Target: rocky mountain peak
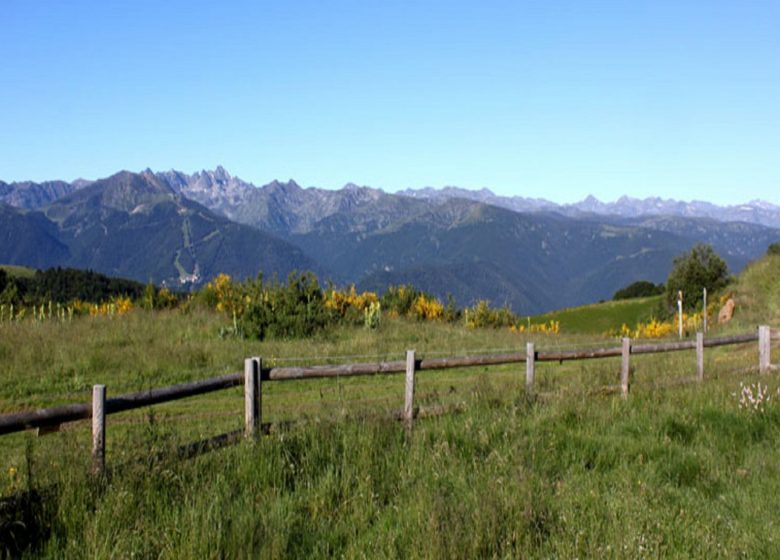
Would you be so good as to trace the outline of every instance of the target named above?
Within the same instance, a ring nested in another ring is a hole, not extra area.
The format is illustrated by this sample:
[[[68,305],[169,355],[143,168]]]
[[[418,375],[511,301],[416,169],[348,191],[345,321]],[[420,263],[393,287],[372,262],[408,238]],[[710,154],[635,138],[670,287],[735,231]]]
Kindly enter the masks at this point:
[[[214,179],[220,182],[226,183],[230,181],[231,175],[219,164],[211,174]]]
[[[275,194],[284,193],[292,193],[297,192],[303,190],[293,179],[289,179],[287,182],[283,182],[276,179],[260,188]]]

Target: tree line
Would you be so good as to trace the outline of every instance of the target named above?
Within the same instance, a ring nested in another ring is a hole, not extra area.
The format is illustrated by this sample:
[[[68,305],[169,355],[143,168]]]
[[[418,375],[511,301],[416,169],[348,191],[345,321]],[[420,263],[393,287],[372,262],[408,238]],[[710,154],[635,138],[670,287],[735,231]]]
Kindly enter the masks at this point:
[[[64,304],[74,301],[101,303],[121,296],[136,300],[142,297],[146,288],[144,284],[131,280],[110,277],[90,270],[57,267],[45,270],[38,270],[29,276],[10,274],[0,267],[0,304],[39,305],[50,302]]]

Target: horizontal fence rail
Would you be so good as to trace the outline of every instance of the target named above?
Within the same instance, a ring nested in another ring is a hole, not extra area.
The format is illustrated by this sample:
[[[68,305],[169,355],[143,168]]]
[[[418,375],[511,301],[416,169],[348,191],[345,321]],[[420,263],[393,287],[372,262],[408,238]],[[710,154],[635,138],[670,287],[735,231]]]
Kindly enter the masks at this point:
[[[243,385],[244,381],[244,372],[236,372],[217,377],[122,395],[106,399],[106,414],[117,413]],[[402,373],[406,371],[406,361],[349,364],[329,366],[289,367],[261,368],[262,381],[278,381]],[[0,435],[36,428],[43,428],[91,418],[92,414],[91,402],[53,407],[32,411],[0,415]],[[526,353],[507,353],[492,355],[463,357],[422,359],[417,362],[416,371],[524,363],[527,359]],[[622,347],[587,350],[561,351],[536,351],[535,361],[565,361],[615,357],[622,356]],[[695,349],[696,341],[685,341],[656,344],[635,345],[631,347],[631,354],[661,353]],[[741,344],[758,340],[758,334],[751,334],[704,339],[704,347],[710,347]],[[780,339],[780,330],[773,330],[772,339]]]
[[[697,350],[697,378],[703,380],[704,373],[703,348],[759,342],[759,371],[763,373],[773,368],[770,362],[770,346],[772,340],[780,340],[780,330],[762,326],[755,333],[708,338],[699,332],[695,340],[652,344],[633,344],[625,337],[621,346],[592,349],[535,351],[533,343],[528,343],[526,352],[507,353],[475,356],[415,359],[414,351],[408,352],[407,360],[299,367],[283,367],[263,368],[261,358],[247,359],[244,372],[230,373],[217,377],[105,398],[105,386],[96,386],[92,403],[73,404],[22,412],[0,415],[0,435],[38,428],[43,433],[57,429],[61,424],[93,418],[93,437],[103,449],[96,457],[96,470],[103,471],[105,416],[243,385],[245,386],[246,417],[245,436],[256,437],[259,430],[265,432],[266,425],[262,424],[261,387],[263,382],[406,373],[407,379],[404,419],[410,426],[413,414],[414,375],[419,371],[526,363],[526,390],[529,395],[533,394],[534,364],[538,361],[558,362],[616,357],[622,357],[621,382],[623,397],[629,392],[629,355],[634,354],[650,354],[693,350]],[[230,442],[236,438],[235,434],[230,434]]]
[[[112,414],[185,398],[225,389],[243,384],[243,377],[241,373],[232,373],[218,377],[122,395],[105,400],[105,414]],[[32,411],[0,415],[0,435],[36,428],[46,428],[92,417],[92,403],[82,403],[48,408]]]

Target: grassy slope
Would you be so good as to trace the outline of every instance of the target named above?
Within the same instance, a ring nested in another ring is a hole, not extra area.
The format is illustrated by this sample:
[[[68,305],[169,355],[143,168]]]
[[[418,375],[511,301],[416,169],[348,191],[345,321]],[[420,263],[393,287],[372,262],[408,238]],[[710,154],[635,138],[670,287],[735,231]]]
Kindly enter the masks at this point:
[[[732,288],[737,306],[735,312],[735,320],[739,325],[754,326],[760,323],[770,324],[774,327],[780,327],[780,256],[768,256],[750,264],[736,280]]]
[[[647,321],[653,316],[662,296],[648,297],[617,301],[611,301],[572,308],[568,308],[530,318],[533,323],[540,323],[559,320],[562,332],[598,335],[610,331],[619,330],[624,323],[632,327],[640,321]]]
[[[780,554],[780,537],[774,497],[780,489],[780,408],[773,403],[762,415],[741,410],[735,397],[740,382],[756,382],[758,376],[738,377],[731,372],[758,359],[754,345],[707,351],[707,383],[666,388],[665,383],[690,378],[694,368],[690,353],[636,357],[632,395],[626,402],[595,390],[617,381],[617,359],[536,366],[540,400],[530,406],[522,396],[522,367],[483,368],[419,374],[418,394],[423,402],[458,402],[465,413],[418,422],[412,437],[375,413],[402,406],[402,376],[265,384],[263,406],[264,420],[310,419],[290,429],[276,432],[256,446],[242,445],[186,462],[155,461],[150,458],[169,446],[241,426],[242,396],[239,389],[109,417],[109,465],[127,465],[100,491],[91,490],[86,476],[89,444],[88,423],[73,424],[65,432],[37,439],[25,433],[3,437],[0,493],[28,484],[25,455],[30,459],[36,487],[55,483],[56,497],[38,512],[38,522],[50,532],[38,539],[44,557],[160,556],[363,557],[644,557],[772,557]],[[111,394],[239,369],[243,356],[262,355],[266,361],[282,363],[296,356],[316,356],[340,363],[346,354],[401,358],[404,348],[415,347],[422,355],[453,354],[523,347],[525,340],[504,330],[471,331],[451,326],[387,322],[380,333],[346,329],[312,341],[254,343],[216,336],[221,320],[212,313],[137,313],[121,319],[84,319],[67,325],[26,323],[0,326],[0,411],[85,400],[91,383],[107,382]],[[770,319],[777,325],[780,260],[758,262],[737,282],[737,329]],[[589,343],[580,337],[536,337],[537,345],[567,347]],[[774,393],[779,384],[773,376],[766,379]],[[24,532],[35,535],[35,521]]]
[[[4,271],[11,276],[22,277],[26,277],[28,278],[34,276],[35,270],[31,268],[13,265],[0,265],[0,269],[6,270]]]

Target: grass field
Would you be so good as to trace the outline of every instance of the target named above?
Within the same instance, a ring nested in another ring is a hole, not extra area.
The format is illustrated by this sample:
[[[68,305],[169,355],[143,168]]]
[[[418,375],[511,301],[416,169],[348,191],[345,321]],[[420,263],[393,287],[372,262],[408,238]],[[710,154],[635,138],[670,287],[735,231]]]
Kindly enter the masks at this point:
[[[655,316],[662,296],[653,296],[642,298],[604,302],[572,308],[567,308],[536,316],[531,317],[532,323],[545,323],[551,321],[559,321],[562,332],[596,335],[601,335],[608,332],[619,331],[623,324],[633,327],[639,322],[647,321]]]
[[[757,413],[739,406],[740,384],[765,383],[774,395],[780,385],[776,377],[733,373],[757,362],[756,345],[707,350],[706,383],[692,383],[696,362],[691,352],[635,357],[632,393],[626,401],[600,390],[618,381],[618,359],[537,364],[538,399],[530,402],[523,393],[523,365],[419,373],[417,393],[421,404],[458,404],[461,413],[419,421],[410,436],[386,415],[403,404],[403,375],[268,383],[263,386],[263,421],[298,420],[254,444],[245,443],[183,462],[167,458],[178,445],[242,426],[243,396],[240,388],[108,417],[108,459],[112,477],[97,486],[88,476],[90,436],[88,422],[70,423],[62,432],[37,438],[31,432],[0,437],[0,546],[51,558],[114,557],[210,558],[215,557],[617,557],[776,557],[780,552],[775,496],[780,487],[780,404],[765,400]],[[347,327],[312,340],[256,342],[218,336],[225,319],[206,311],[135,312],[123,317],[86,317],[67,323],[29,321],[0,325],[0,412],[87,401],[92,383],[106,383],[110,395],[241,370],[244,357],[258,355],[272,365],[401,359],[406,348],[415,348],[421,356],[462,355],[524,349],[526,338],[505,330],[473,330],[454,325],[386,321],[378,333]],[[765,320],[778,327],[779,260],[756,263],[737,281],[738,318],[726,331],[743,331]],[[533,335],[538,348],[569,348],[617,343],[599,336]]]

